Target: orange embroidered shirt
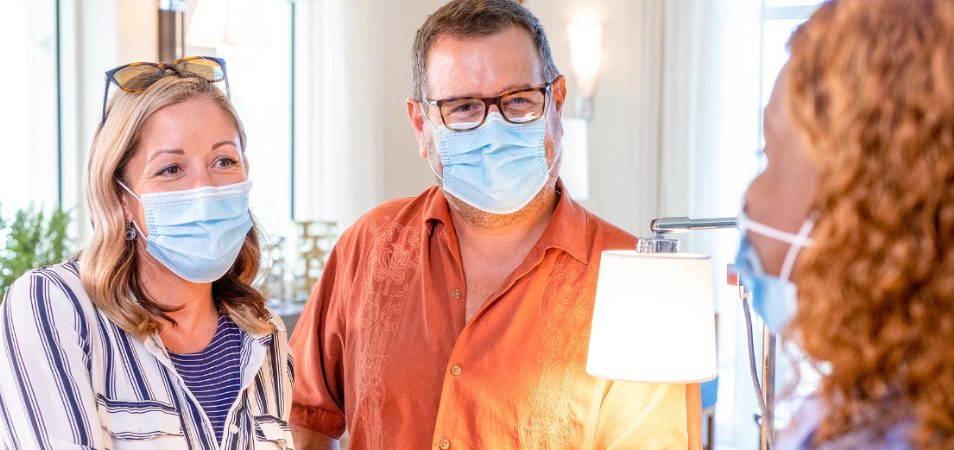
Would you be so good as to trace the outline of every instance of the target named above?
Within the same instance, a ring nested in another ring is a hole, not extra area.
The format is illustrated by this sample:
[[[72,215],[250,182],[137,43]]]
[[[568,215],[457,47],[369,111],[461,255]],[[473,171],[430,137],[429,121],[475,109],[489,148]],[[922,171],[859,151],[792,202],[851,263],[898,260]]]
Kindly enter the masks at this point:
[[[390,201],[369,212],[341,236],[290,340],[296,364],[291,422],[336,438],[349,430],[351,449],[587,449],[591,448],[660,449],[699,448],[701,415],[698,385],[668,385],[621,383],[596,378],[584,372],[600,251],[634,247],[634,237],[598,218],[563,194],[541,238],[507,281],[494,293],[469,323],[465,323],[465,282],[457,238],[443,192],[435,186],[417,197]]]

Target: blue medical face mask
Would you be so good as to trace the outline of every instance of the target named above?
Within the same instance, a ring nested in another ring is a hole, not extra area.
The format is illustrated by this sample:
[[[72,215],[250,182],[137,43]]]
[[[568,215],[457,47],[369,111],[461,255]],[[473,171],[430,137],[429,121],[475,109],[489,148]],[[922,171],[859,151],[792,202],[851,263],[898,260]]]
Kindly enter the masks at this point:
[[[442,181],[444,190],[467,204],[486,212],[496,214],[509,214],[521,210],[540,192],[549,179],[552,167],[548,167],[545,148],[546,117],[524,124],[514,124],[507,122],[498,112],[491,112],[482,126],[469,131],[453,131],[442,125],[438,127],[432,124],[437,134],[437,146],[443,168],[443,174],[438,174],[432,164],[431,169]]]
[[[788,233],[751,220],[743,213],[738,218],[738,227],[741,232],[741,241],[735,264],[736,269],[739,274],[741,284],[751,292],[753,308],[762,318],[767,327],[775,334],[781,333],[796,313],[798,296],[797,287],[789,278],[798,254],[801,248],[811,246],[811,241],[808,236],[814,225],[814,220],[811,216],[804,222],[797,234]],[[775,276],[765,272],[758,254],[748,239],[749,231],[777,240],[791,244],[782,265],[779,275]]]
[[[137,195],[122,182],[117,182],[143,204],[147,234],[133,222],[140,235],[145,236],[147,252],[178,276],[193,283],[208,283],[219,279],[230,269],[237,257],[252,225],[249,207],[250,180],[239,183],[217,187],[203,187],[187,190]]]

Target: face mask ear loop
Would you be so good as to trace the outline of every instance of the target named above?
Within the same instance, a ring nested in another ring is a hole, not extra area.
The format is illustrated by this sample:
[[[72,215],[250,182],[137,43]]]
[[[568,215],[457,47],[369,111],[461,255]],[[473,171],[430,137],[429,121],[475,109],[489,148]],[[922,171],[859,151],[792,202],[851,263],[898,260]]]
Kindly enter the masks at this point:
[[[557,165],[557,163],[561,160],[563,152],[563,146],[561,141],[558,151],[554,156],[552,165],[548,168],[548,180],[552,174],[553,170]],[[544,113],[542,119],[545,124],[548,119],[550,108],[555,108],[553,98],[552,87],[549,93],[550,101],[546,103]],[[545,127],[546,130],[546,124]]]
[[[562,142],[558,147],[557,151],[554,155],[553,161],[548,170],[547,178],[549,179],[552,175],[554,168],[557,167],[558,163],[561,160],[563,152]]]
[[[421,111],[421,116],[423,116],[425,121],[434,129],[434,133],[437,134],[437,125],[434,124],[424,111],[424,103],[418,102],[417,105]],[[427,158],[427,167],[431,167],[431,172],[434,172],[434,176],[443,183],[445,179],[437,173],[437,169],[434,168],[434,164],[430,162],[432,161],[429,154]]]
[[[125,190],[131,195],[139,201],[141,202],[142,201],[140,197],[136,194],[127,186],[121,181],[120,180],[116,180],[117,183]]]
[[[814,225],[814,218],[809,218],[804,222],[791,246],[788,251],[782,265],[779,277],[784,280],[789,280],[798,254],[801,248],[811,246],[811,240],[807,237]]]
[[[739,215],[738,219],[738,228],[744,232],[750,231],[776,240],[792,244],[803,241],[805,244],[810,245],[810,240],[795,234],[779,230],[749,219],[744,213]]]
[[[418,102],[419,107],[424,121],[428,123],[432,128],[436,136],[438,130],[437,126],[432,123],[424,110],[423,102]],[[431,161],[430,155],[425,159],[427,159],[428,165],[431,170],[438,179],[443,183],[443,177],[439,174],[438,174]]]
[[[438,129],[436,125],[431,121],[429,117],[426,113],[424,109],[424,103],[422,102],[418,102],[419,108],[421,112],[424,121],[426,122],[431,126],[435,133],[439,130]]]
[[[142,201],[140,197],[136,194],[127,186],[120,180],[115,180],[120,186],[141,203]],[[132,220],[131,222],[138,232],[140,236],[144,238],[148,237],[139,226],[135,220]]]
[[[553,105],[553,95],[552,86],[549,92],[550,100],[550,101],[545,103],[545,109],[543,115],[542,120],[546,121],[548,118],[549,112],[551,108]]]
[[[444,180],[442,176],[438,174],[431,161],[431,157],[427,157],[428,166],[437,178],[443,183]]]
[[[141,236],[145,239],[148,239],[148,235],[142,231],[138,224],[134,219],[133,221],[131,221],[133,225],[138,232],[140,236]]]

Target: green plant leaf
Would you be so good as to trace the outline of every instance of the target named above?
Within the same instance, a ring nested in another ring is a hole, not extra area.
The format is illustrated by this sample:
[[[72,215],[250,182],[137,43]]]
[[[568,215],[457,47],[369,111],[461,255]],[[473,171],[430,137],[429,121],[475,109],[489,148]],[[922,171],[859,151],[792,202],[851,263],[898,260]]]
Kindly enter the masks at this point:
[[[3,246],[0,250],[0,290],[4,290],[21,275],[35,268],[51,265],[65,260],[69,256],[71,244],[68,234],[70,219],[70,213],[59,208],[55,209],[47,215],[42,207],[37,208],[32,204],[26,209],[21,209],[16,212],[12,221],[8,222],[0,216],[0,236],[5,236]]]

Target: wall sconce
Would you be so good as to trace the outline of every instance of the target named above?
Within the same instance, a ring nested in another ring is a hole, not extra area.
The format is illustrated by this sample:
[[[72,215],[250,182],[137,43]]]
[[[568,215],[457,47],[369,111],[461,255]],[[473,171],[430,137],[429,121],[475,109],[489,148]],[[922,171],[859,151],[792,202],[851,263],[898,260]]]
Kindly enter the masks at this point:
[[[188,45],[207,48],[216,48],[221,45],[269,46],[270,42],[269,31],[261,5],[256,0],[199,0],[193,9],[186,39]]]
[[[577,115],[582,118],[588,119],[592,116],[594,91],[602,55],[602,40],[603,28],[601,24],[587,23],[572,23],[567,28],[569,38],[571,61],[578,91],[576,99],[576,105]]]

